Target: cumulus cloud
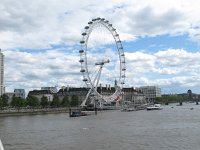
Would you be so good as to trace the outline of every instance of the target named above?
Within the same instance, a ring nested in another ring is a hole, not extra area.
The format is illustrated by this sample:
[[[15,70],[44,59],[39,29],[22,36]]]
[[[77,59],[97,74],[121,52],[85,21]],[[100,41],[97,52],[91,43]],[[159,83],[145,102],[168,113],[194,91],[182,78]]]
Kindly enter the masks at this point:
[[[38,53],[34,53],[15,51],[5,51],[4,54],[6,59],[5,64],[5,82],[8,89],[12,89],[20,86],[29,89],[38,88],[42,86],[53,86],[57,85],[60,86],[68,84],[74,86],[76,82],[76,84],[79,85],[80,80],[80,72],[79,74],[80,67],[78,62],[79,58],[79,56],[73,54],[73,53],[69,55],[69,53],[65,51],[59,50],[55,50],[51,51],[52,50],[44,52]]]
[[[127,57],[127,70],[129,69],[132,71],[127,71],[127,82],[132,84],[133,85],[137,86],[146,85],[156,85],[160,86],[164,88],[168,87],[169,88],[175,88],[176,86],[176,90],[180,89],[180,87],[185,89],[183,90],[185,90],[190,87],[193,87],[196,91],[199,87],[200,83],[199,79],[200,69],[200,61],[199,63],[200,52],[187,52],[186,50],[180,49],[167,49],[169,50],[164,50],[149,54],[147,53],[142,52],[126,53]],[[183,92],[185,91],[180,91]]]
[[[22,87],[28,90],[33,89],[37,89],[43,86],[68,86],[66,85],[75,86],[86,86],[82,80],[82,76],[80,73],[80,65],[78,62],[79,58],[78,53],[73,53],[69,54],[68,52],[61,49],[56,49],[38,53],[33,53],[17,51],[7,51],[4,53],[6,58],[5,64],[6,68],[5,72],[6,84],[8,90],[12,90],[13,88]],[[153,53],[135,52],[129,52],[125,53],[126,57],[127,72],[126,73],[126,86],[133,86],[156,85],[161,87],[164,89],[173,89],[177,91],[184,92],[189,88],[187,87],[192,87],[197,90],[199,88],[200,82],[199,73],[200,75],[200,64],[199,60],[200,54],[199,52],[188,52],[182,49],[167,49],[169,50],[164,50]],[[103,68],[103,73],[109,78],[116,78],[116,74],[111,74],[108,67]],[[116,67],[114,71],[118,72],[119,67],[117,70]],[[174,61],[175,65],[172,65]],[[105,79],[102,83],[104,84]]]
[[[89,20],[97,16],[104,17],[111,21],[113,24],[119,31],[122,40],[135,40],[139,36],[153,36],[167,34],[179,34],[188,33],[194,41],[199,38],[196,33],[200,32],[195,27],[199,26],[200,20],[197,14],[199,14],[199,7],[198,9],[199,2],[195,1],[193,2],[185,0],[183,1],[175,0],[177,1],[170,0],[166,2],[162,2],[154,0],[150,1],[143,1],[145,0],[137,1],[120,0],[110,1],[91,1],[93,0],[81,2],[77,0],[73,1],[65,0],[43,0],[42,2],[38,0],[33,1],[19,0],[21,1],[8,0],[2,0],[0,6],[0,12],[1,10],[0,19],[1,24],[0,27],[0,44],[3,49],[26,48],[43,49],[51,47],[51,45],[56,44],[64,43],[68,45],[77,43],[79,41],[81,32]]]

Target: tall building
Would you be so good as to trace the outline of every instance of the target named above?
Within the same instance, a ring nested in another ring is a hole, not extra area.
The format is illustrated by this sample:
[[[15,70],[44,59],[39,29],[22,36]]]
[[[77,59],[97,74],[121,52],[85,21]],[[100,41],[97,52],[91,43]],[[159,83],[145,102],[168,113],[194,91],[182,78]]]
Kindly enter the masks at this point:
[[[1,96],[4,92],[4,88],[5,90],[4,85],[4,56],[2,52],[1,53],[1,48],[0,51],[0,94]]]

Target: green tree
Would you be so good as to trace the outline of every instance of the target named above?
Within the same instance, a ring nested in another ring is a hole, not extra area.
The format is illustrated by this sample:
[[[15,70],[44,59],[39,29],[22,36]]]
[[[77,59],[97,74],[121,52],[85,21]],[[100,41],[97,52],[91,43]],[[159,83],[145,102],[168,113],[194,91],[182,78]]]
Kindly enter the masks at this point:
[[[156,97],[155,99],[155,103],[164,103],[164,99],[161,97]]]
[[[189,96],[182,96],[184,102],[185,101],[189,101]]]
[[[25,100],[24,99],[20,97],[16,97],[14,94],[12,98],[11,105],[13,107],[15,107],[19,109],[19,108],[24,106],[25,102]]]
[[[40,105],[43,107],[45,107],[49,105],[48,98],[45,96],[44,95],[41,99]]]
[[[61,103],[62,106],[64,107],[68,107],[70,103],[69,104],[69,99],[67,95],[65,95]]]
[[[52,103],[51,101],[51,106],[55,107],[59,107],[60,106],[60,102],[59,98],[57,94],[54,94],[53,99]]]
[[[9,98],[6,94],[4,94],[1,96],[3,107],[4,107],[8,106],[8,102]]]
[[[73,95],[71,99],[70,106],[74,107],[72,106],[78,106],[79,104],[79,99],[77,95]]]
[[[177,102],[175,103],[179,102],[178,103],[185,101],[187,101],[187,97],[180,96],[176,95],[171,95],[167,96],[163,96],[158,98],[156,98],[156,102],[161,103],[172,103]]]
[[[34,108],[35,107],[39,106],[39,99],[37,97],[30,95],[28,95],[26,99],[26,104]]]

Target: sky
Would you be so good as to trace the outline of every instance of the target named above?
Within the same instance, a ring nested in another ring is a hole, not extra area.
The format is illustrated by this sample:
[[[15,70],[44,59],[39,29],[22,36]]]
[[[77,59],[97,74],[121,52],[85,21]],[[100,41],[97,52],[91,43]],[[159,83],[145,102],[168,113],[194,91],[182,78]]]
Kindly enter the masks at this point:
[[[79,42],[82,38],[81,34],[84,28],[91,19],[99,17],[107,19],[117,30],[120,36],[124,49],[126,60],[126,81],[124,86],[129,87],[152,86],[157,86],[161,87],[162,93],[165,94],[185,93],[189,88],[195,93],[200,93],[200,35],[200,17],[199,0],[169,0],[165,1],[155,0],[72,0],[36,0],[32,1],[22,0],[1,0],[0,7],[0,47],[5,56],[5,81],[6,91],[12,91],[16,88],[23,88],[27,91],[35,89],[39,89],[44,86],[67,86],[67,85],[76,87],[81,86],[85,86],[80,72],[79,53],[80,46]]]

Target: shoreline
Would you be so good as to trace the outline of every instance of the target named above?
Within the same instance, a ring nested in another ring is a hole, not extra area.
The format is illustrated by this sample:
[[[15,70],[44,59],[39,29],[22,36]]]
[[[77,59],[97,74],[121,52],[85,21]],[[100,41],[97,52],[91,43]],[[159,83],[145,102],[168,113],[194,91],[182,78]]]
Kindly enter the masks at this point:
[[[69,113],[69,108],[46,108],[42,109],[28,109],[14,110],[10,110],[0,111],[0,117],[15,116],[33,115],[51,114],[64,113]]]

